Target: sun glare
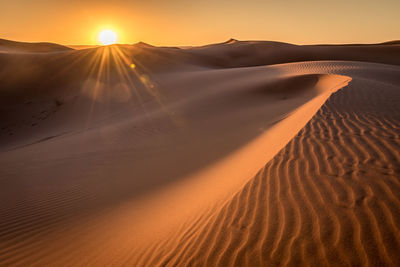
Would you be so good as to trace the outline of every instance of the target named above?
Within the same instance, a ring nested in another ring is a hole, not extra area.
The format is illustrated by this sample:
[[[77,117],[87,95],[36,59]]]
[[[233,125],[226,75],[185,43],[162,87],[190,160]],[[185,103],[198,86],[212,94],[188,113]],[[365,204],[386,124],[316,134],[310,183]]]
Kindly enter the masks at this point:
[[[110,30],[104,30],[99,33],[98,38],[99,42],[103,45],[108,45],[115,44],[117,40],[117,35],[114,31]]]

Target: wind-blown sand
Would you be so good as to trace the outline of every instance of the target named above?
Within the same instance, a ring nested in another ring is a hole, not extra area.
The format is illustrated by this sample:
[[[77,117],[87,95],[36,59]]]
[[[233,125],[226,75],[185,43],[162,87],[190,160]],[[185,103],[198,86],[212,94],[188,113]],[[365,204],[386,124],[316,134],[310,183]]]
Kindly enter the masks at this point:
[[[400,265],[400,59],[400,45],[396,42],[373,45],[301,46],[272,42],[242,42],[234,40],[202,47],[184,48],[155,47],[144,43],[75,50],[54,44],[25,44],[2,40],[0,44],[0,225],[0,265],[37,266],[190,266],[341,265],[360,266]]]

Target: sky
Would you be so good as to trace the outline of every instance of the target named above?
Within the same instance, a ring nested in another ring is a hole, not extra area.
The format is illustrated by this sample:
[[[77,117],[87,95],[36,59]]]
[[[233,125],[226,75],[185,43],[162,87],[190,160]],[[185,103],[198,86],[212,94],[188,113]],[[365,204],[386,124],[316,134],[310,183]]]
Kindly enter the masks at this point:
[[[242,40],[265,40],[280,41],[298,44],[335,43],[374,43],[400,39],[400,0],[338,0],[334,1],[314,0],[244,0],[240,1],[216,0],[147,0],[143,1],[133,0],[0,0],[0,38],[32,42],[52,42],[69,45],[98,44],[98,35],[101,30],[110,29],[118,33],[118,43],[135,43],[140,41],[156,45],[200,45],[225,41],[231,38]]]

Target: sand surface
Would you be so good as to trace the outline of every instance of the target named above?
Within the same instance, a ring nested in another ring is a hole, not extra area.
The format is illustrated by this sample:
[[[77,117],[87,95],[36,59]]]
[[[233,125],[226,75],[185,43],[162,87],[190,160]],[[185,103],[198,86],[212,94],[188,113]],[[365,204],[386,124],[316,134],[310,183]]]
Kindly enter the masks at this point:
[[[188,48],[156,47],[143,43],[105,47],[73,49],[53,44],[30,44],[0,40],[0,238],[0,265],[31,266],[307,266],[400,266],[400,100],[400,44],[393,42],[373,45],[299,46],[284,43],[229,40],[224,43]]]

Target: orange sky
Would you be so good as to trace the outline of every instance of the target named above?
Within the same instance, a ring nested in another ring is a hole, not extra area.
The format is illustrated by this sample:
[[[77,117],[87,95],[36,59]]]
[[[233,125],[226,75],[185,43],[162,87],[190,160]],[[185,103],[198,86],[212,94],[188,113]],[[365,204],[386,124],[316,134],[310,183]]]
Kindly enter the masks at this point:
[[[181,0],[149,0],[145,1],[129,0],[75,0],[0,0],[0,38],[24,41],[46,41],[64,44],[97,44],[97,35],[100,30],[107,28],[115,30],[119,36],[119,43],[133,43],[141,41],[157,45],[197,45],[224,41],[230,38],[245,40],[249,39],[282,41],[301,44],[308,43],[369,43],[400,39],[400,0],[363,1],[357,0],[318,1],[314,0],[303,1],[291,0],[250,0],[246,1],[210,0],[197,1]]]

